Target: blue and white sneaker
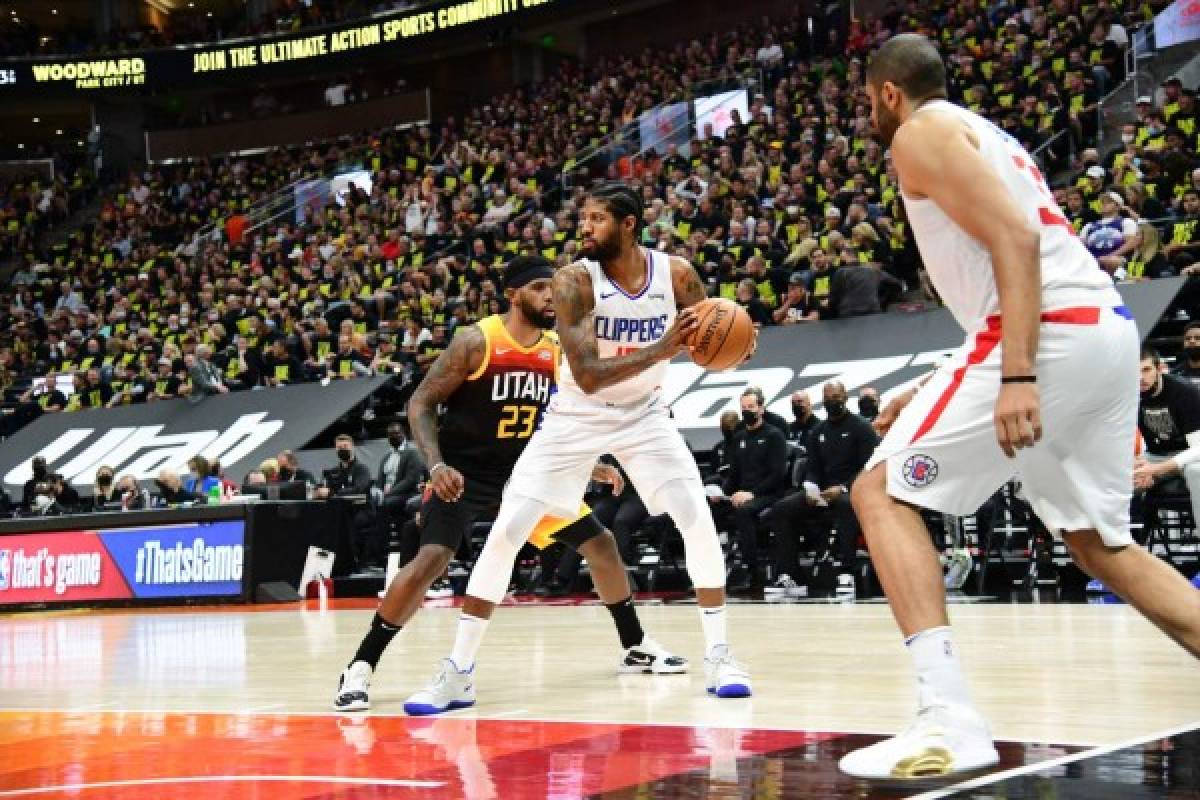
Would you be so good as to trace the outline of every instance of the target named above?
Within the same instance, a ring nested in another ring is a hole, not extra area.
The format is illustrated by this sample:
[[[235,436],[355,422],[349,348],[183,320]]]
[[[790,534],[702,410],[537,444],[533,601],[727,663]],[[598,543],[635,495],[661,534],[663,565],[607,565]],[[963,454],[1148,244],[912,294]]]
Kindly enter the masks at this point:
[[[447,658],[442,660],[440,668],[430,685],[410,696],[403,706],[407,714],[417,716],[435,715],[458,709],[466,708],[475,705],[475,695],[473,679],[473,666],[468,670],[460,671],[452,659]]]
[[[705,658],[707,691],[721,698],[740,698],[752,696],[752,689],[748,671],[733,658],[728,645],[716,645]]]
[[[944,578],[944,586],[947,591],[961,591],[970,576],[973,566],[973,560],[968,549],[960,548],[952,551],[945,559],[947,569]]]
[[[1105,585],[1098,579],[1092,578],[1087,584],[1085,590],[1086,594],[1102,594],[1110,592]]]

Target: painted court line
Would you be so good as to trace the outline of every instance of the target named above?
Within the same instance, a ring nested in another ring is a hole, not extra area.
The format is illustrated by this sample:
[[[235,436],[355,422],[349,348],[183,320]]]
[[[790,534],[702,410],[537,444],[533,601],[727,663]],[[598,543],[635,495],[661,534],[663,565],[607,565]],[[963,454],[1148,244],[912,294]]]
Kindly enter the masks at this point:
[[[1097,747],[1033,764],[1025,765],[985,775],[967,781],[913,796],[910,800],[939,800],[967,790],[982,788],[1010,778],[1033,774],[1080,761],[1112,753],[1124,749],[1143,745],[1149,742],[1193,731],[1200,727],[1200,720],[1188,724],[1104,746]]]
[[[79,784],[70,784],[10,790],[0,790],[0,797],[10,797],[67,792],[74,792],[97,789],[126,788],[142,786],[215,783],[270,783],[275,782],[298,783],[320,783],[424,789],[438,788],[444,786],[446,782],[362,777],[283,775],[217,775],[213,776],[188,776],[169,778],[136,779]]]
[[[894,736],[898,729],[858,729],[839,726],[792,727],[776,725],[764,725],[726,720],[660,721],[530,716],[527,709],[503,710],[492,712],[473,706],[432,716],[484,721],[504,721],[510,717],[528,723],[661,727],[752,730],[772,732],[803,733],[837,736],[841,735]],[[246,709],[128,708],[105,708],[96,712],[88,707],[0,707],[0,716],[7,714],[69,714],[88,713],[157,715],[162,714],[288,717],[355,719],[429,719],[429,716],[413,716],[401,711],[385,711],[355,712],[287,710],[258,712]],[[1094,741],[1059,739],[1000,739],[1031,745],[1057,745],[1071,747],[1096,748],[1102,746]]]

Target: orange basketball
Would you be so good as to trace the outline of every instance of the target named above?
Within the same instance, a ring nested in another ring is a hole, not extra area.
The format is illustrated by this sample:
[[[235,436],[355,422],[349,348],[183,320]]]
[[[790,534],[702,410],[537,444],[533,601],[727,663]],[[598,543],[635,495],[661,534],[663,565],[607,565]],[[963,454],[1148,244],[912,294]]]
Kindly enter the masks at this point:
[[[707,298],[693,307],[699,322],[698,328],[691,341],[691,357],[696,364],[709,370],[720,371],[728,370],[742,363],[754,347],[756,332],[748,313],[735,302],[724,298]]]

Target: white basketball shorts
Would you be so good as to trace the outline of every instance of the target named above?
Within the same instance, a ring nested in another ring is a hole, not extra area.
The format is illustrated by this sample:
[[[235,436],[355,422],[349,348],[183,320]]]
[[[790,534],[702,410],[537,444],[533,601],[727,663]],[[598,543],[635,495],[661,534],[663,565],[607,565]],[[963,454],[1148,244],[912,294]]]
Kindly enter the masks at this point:
[[[886,461],[888,494],[904,502],[953,515],[970,515],[1015,473],[1021,476],[1024,494],[1034,511],[1051,532],[1096,529],[1109,547],[1130,544],[1129,519],[1138,401],[1139,337],[1130,313],[1123,307],[1081,306],[1043,312],[1036,366],[1044,437],[1033,447],[1019,450],[1015,459],[1007,459],[997,443],[993,413],[1001,383],[1001,329],[998,317],[989,318],[986,328],[969,336],[962,348],[918,391],[878,447],[865,469]]]
[[[693,481],[702,498],[701,478],[695,460],[671,419],[667,409],[657,398],[633,408],[618,408],[577,401],[559,394],[555,396],[545,414],[540,428],[536,431],[514,467],[505,491],[543,502],[559,512],[576,513],[599,456],[610,453],[618,460],[651,514],[665,513],[665,509],[655,508],[655,495],[669,480],[680,479]]]

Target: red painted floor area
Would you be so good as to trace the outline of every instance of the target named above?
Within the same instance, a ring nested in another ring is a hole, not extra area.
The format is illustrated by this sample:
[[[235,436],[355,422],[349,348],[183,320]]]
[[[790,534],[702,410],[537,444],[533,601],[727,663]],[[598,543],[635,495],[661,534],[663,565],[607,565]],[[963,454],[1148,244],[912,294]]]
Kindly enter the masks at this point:
[[[697,771],[720,778],[724,771],[736,786],[738,762],[748,757],[811,745],[830,738],[827,734],[647,726],[476,720],[457,718],[424,719],[369,717],[122,713],[43,713],[1,712],[0,717],[0,796],[47,797],[55,794],[19,792],[24,789],[62,787],[62,796],[145,798],[380,798],[384,797],[567,798],[603,794]]]

